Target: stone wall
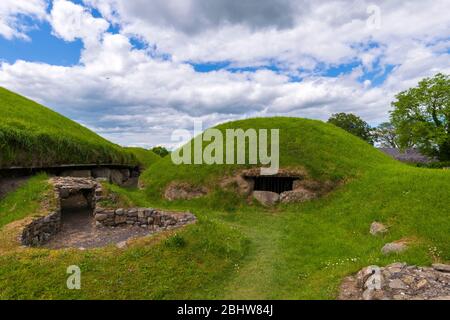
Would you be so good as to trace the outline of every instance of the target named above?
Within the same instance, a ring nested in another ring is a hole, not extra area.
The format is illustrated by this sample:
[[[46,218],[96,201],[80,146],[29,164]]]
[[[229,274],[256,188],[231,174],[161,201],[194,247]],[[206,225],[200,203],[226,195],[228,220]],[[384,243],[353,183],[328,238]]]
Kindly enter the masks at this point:
[[[450,300],[450,265],[439,264],[435,264],[431,267],[425,267],[409,266],[405,263],[394,263],[385,267],[371,266],[365,268],[359,271],[356,275],[345,278],[341,286],[339,297],[342,300]]]
[[[137,169],[133,170],[127,169],[114,169],[103,167],[98,168],[77,170],[68,170],[62,171],[59,175],[63,177],[72,177],[85,178],[104,179],[109,182],[121,186],[134,187],[138,187],[138,181],[140,173]]]
[[[97,207],[94,213],[94,217],[98,226],[113,227],[123,225],[133,225],[140,226],[144,228],[148,228],[154,231],[173,229],[184,225],[193,223],[196,221],[196,217],[192,214],[188,212],[173,212],[158,210],[150,208],[110,209],[99,208]]]
[[[68,198],[73,195],[81,192],[87,195],[88,202],[93,209],[95,209],[97,200],[102,198],[103,191],[101,184],[94,179],[90,178],[60,177],[50,179],[54,189],[55,203],[55,209],[51,211],[51,213],[45,216],[33,218],[32,222],[25,227],[21,233],[20,240],[23,245],[30,246],[39,246],[44,244],[60,231],[61,227],[61,201]]]
[[[47,216],[34,219],[31,223],[24,228],[21,235],[21,241],[22,245],[31,246],[37,246],[45,244],[49,239],[60,231],[61,225],[61,214],[60,210],[55,211]]]
[[[192,214],[188,212],[174,212],[159,210],[148,208],[136,208],[120,209],[102,208],[100,204],[102,200],[110,200],[103,191],[101,183],[92,178],[57,177],[50,180],[54,187],[56,202],[56,207],[49,215],[35,218],[23,229],[20,239],[22,244],[28,246],[37,246],[45,244],[50,238],[59,232],[61,228],[61,204],[63,200],[68,198],[74,194],[83,193],[93,211],[93,219],[95,219],[97,227],[112,227],[130,225],[138,226],[155,231],[169,230],[196,222],[196,217]]]

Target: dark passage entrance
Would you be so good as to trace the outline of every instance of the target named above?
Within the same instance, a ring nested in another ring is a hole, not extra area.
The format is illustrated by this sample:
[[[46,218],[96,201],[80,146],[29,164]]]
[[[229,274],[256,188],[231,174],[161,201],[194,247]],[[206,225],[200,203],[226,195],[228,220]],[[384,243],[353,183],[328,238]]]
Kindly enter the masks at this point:
[[[130,226],[126,225],[119,227],[111,228],[105,227],[97,228],[93,214],[95,204],[93,200],[94,190],[81,190],[66,197],[61,199],[61,230],[44,246],[51,249],[70,248],[91,248],[102,247],[111,244],[116,244],[132,238],[145,236],[152,232],[150,229],[137,226]]]
[[[61,216],[62,230],[72,232],[72,231],[81,230],[88,228],[94,223],[93,214],[94,209],[91,202],[92,201],[93,191],[89,190],[80,190],[79,192],[71,195],[67,198],[61,200]]]
[[[273,177],[259,176],[257,177],[253,177],[255,183],[254,188],[255,191],[269,191],[277,193],[281,193],[287,191],[293,191],[293,182],[299,178],[293,177]]]

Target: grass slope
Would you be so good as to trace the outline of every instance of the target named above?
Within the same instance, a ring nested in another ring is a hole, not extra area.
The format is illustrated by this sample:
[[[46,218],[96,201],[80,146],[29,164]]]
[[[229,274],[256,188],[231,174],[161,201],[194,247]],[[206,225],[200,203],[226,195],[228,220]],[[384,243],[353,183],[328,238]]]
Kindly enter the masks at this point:
[[[346,183],[324,198],[301,204],[283,205],[269,209],[236,201],[232,206],[225,206],[233,200],[229,194],[217,192],[203,199],[169,203],[149,193],[158,190],[172,179],[184,179],[190,182],[212,182],[222,173],[234,168],[195,167],[183,166],[177,170],[165,159],[150,167],[146,174],[147,190],[128,190],[113,186],[111,190],[118,193],[128,201],[141,206],[163,206],[170,209],[190,210],[198,216],[200,222],[174,234],[140,240],[128,250],[109,248],[85,251],[69,250],[53,251],[42,249],[13,250],[1,248],[9,229],[6,225],[0,232],[0,299],[33,298],[91,299],[96,298],[171,299],[222,299],[335,299],[343,277],[371,264],[385,265],[397,261],[420,265],[450,261],[450,171],[415,168],[391,160],[370,146],[332,126],[313,121],[298,119],[277,118],[237,122],[239,126],[257,123],[261,126],[271,123],[287,131],[290,138],[283,139],[297,141],[281,147],[285,165],[307,167],[316,177],[345,179]],[[72,291],[65,289],[66,267],[74,263],[82,268],[82,289]],[[411,240],[410,249],[403,253],[383,256],[380,250],[385,243],[405,238]],[[369,225],[375,220],[389,225],[389,232],[383,236],[375,237],[369,234]],[[21,192],[27,195],[26,186],[9,197],[19,199]],[[4,214],[13,203],[9,200],[9,204],[0,214]]]
[[[160,160],[161,160],[161,157],[153,152],[153,151],[142,148],[136,147],[127,147],[126,150],[129,151],[134,154],[134,155],[137,159],[139,163],[144,169],[149,167]]]
[[[279,117],[249,119],[226,123],[217,127],[223,132],[227,129],[280,129],[280,167],[284,167],[306,169],[312,178],[320,180],[332,180],[336,181],[354,178],[371,168],[381,163],[394,163],[392,159],[369,145],[360,139],[333,125],[313,120],[297,118]],[[186,182],[194,186],[205,185],[220,193],[211,204],[217,203],[217,205],[228,203],[236,196],[227,197],[221,191],[216,189],[219,179],[227,175],[231,175],[234,171],[250,167],[242,165],[192,165],[186,164],[174,165],[170,157],[165,157],[144,174],[141,179],[147,187],[146,196],[156,201],[161,198],[164,189],[171,181]]]
[[[0,228],[11,222],[25,217],[38,212],[42,209],[41,205],[44,201],[46,197],[51,190],[49,183],[47,182],[48,178],[44,173],[31,178],[20,188],[15,192],[8,194],[5,198],[0,201]]]
[[[99,136],[88,129],[53,111],[26,98],[0,87],[0,168],[15,166],[48,166],[64,164],[88,164],[92,163],[113,164],[136,164],[136,160],[133,154]]]

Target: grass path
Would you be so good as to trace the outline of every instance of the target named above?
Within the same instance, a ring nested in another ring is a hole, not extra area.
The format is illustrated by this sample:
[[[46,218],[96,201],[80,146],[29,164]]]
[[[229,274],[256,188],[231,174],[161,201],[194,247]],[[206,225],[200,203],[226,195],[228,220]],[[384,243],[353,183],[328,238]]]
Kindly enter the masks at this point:
[[[274,268],[273,262],[277,259],[278,246],[277,246],[279,234],[279,230],[272,225],[268,229],[268,225],[263,223],[269,219],[261,219],[260,228],[252,226],[245,226],[240,229],[250,241],[251,245],[248,255],[243,259],[241,263],[236,269],[233,279],[225,289],[223,299],[269,299],[271,295],[271,291]]]

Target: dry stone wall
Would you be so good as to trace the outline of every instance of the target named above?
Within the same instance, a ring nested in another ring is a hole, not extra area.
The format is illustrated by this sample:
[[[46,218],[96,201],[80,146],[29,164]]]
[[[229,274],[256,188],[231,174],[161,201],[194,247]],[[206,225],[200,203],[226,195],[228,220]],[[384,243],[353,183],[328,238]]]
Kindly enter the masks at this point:
[[[149,208],[125,208],[114,209],[101,207],[101,200],[110,200],[104,191],[100,182],[92,178],[61,177],[57,177],[50,180],[54,187],[56,202],[55,208],[49,215],[34,218],[23,230],[20,236],[20,240],[23,245],[30,246],[39,246],[44,244],[48,241],[61,230],[61,205],[62,201],[75,194],[82,193],[86,196],[88,202],[93,211],[93,219],[95,219],[97,227],[113,227],[129,225],[133,225],[147,228],[152,231],[160,231],[173,229],[196,222],[196,218],[192,213],[186,212],[176,212],[166,211]]]
[[[61,227],[61,212],[58,210],[44,217],[36,218],[28,225],[23,229],[20,240],[21,240],[22,245],[31,246],[37,246],[45,244],[50,238],[59,232]]]
[[[192,213],[186,212],[172,212],[153,209],[149,208],[111,209],[96,208],[94,215],[97,225],[98,226],[113,227],[123,225],[136,225],[144,228],[148,228],[153,231],[168,230],[176,228],[184,225],[193,223],[196,221],[196,217]]]

